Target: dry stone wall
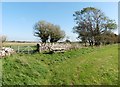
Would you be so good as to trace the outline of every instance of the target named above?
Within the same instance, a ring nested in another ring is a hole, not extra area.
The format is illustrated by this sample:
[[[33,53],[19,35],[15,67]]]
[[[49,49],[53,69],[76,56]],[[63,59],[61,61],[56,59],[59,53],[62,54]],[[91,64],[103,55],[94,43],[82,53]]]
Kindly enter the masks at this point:
[[[9,47],[2,47],[2,49],[0,49],[0,58],[7,56],[9,56],[14,53],[16,52],[11,48]]]
[[[45,44],[39,43],[40,47],[39,46],[40,50],[39,48],[40,52],[48,50],[64,50],[64,51],[72,49],[80,48],[82,46],[80,44],[74,43],[76,44],[66,43],[47,43]]]

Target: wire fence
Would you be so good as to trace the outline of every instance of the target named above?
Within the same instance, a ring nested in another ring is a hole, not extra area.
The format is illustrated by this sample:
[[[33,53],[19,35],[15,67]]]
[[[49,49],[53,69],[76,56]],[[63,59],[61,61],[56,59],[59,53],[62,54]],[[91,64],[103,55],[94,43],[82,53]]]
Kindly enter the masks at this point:
[[[34,44],[34,45],[25,44],[15,45],[17,44],[13,45],[14,44],[10,45],[6,45],[5,47],[9,47],[13,49],[16,53],[22,53],[29,54],[37,52],[44,52],[49,51],[53,50],[51,51],[55,50],[59,50],[63,49],[66,50],[80,48],[82,47],[81,44],[77,43],[51,43],[43,44],[39,43],[39,47],[36,47],[38,46]]]
[[[34,52],[35,50],[35,46],[11,46],[12,50],[13,48],[16,53],[21,53],[30,54]]]

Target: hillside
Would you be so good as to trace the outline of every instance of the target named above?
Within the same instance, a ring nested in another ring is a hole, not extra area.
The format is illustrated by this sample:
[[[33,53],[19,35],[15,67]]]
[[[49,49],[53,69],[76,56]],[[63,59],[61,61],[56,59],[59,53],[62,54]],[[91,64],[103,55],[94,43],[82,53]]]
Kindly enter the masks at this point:
[[[39,53],[33,54],[16,54],[9,57],[3,58],[5,59],[2,59],[1,58],[3,67],[2,68],[3,72],[2,76],[3,78],[2,84],[5,85],[50,85],[75,85],[100,85],[100,84],[105,85],[112,85],[117,84],[118,78],[118,46],[116,45],[109,45],[107,46],[98,47],[90,48],[83,48],[75,50],[68,51],[64,53],[46,54],[37,54]]]

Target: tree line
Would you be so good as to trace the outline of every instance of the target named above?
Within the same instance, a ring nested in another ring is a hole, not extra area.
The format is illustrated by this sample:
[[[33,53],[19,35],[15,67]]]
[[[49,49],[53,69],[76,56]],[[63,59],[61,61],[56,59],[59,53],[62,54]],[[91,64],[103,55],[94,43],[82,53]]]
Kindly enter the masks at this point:
[[[117,28],[117,24],[116,24],[115,20],[113,20],[109,18],[99,9],[92,7],[86,7],[79,11],[75,11],[73,15],[74,19],[74,20],[76,24],[73,28],[73,33],[75,33],[79,36],[77,38],[85,44],[85,47],[88,42],[90,46],[96,45],[96,46],[101,44],[105,44],[120,43],[120,34],[118,35],[113,32],[113,30]],[[34,36],[39,37],[40,40],[44,43],[49,42],[53,43],[63,39],[64,37],[65,39],[65,33],[61,28],[59,25],[56,25],[46,21],[40,21],[36,23],[34,27]],[[0,36],[0,41],[2,41],[2,43],[6,41],[6,36]],[[70,42],[70,40],[68,39],[66,39],[66,42]]]
[[[73,13],[74,20],[76,23],[76,24],[73,28],[73,33],[79,34],[77,38],[81,40],[81,41],[86,44],[85,45],[85,47],[88,42],[90,46],[104,44],[108,44],[120,42],[119,40],[118,42],[118,39],[120,35],[116,35],[111,31],[117,28],[117,25],[115,21],[109,18],[100,10],[96,8],[90,7],[86,7],[88,8],[83,8],[83,9],[79,11],[75,11],[74,15]],[[56,42],[64,38],[65,36],[65,32],[62,30],[61,30],[60,26],[56,25],[53,24],[45,21],[39,21],[39,22],[35,24],[34,31],[35,29],[34,35],[40,38],[40,40],[44,43],[48,41],[51,42]],[[68,41],[67,39],[66,41]]]

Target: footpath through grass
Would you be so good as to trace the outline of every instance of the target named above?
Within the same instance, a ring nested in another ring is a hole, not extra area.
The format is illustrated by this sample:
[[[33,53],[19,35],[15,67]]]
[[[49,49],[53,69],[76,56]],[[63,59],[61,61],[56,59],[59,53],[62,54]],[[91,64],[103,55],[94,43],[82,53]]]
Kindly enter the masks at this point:
[[[91,48],[83,48],[75,50],[68,51],[64,53],[46,54],[37,54],[39,53],[33,54],[29,54],[31,55],[25,54],[16,54],[12,56],[2,59],[2,65],[3,63],[2,70],[3,70],[2,77],[2,84],[5,85],[101,85],[112,85],[117,84],[118,80],[118,46],[116,45],[111,45],[107,46]]]

